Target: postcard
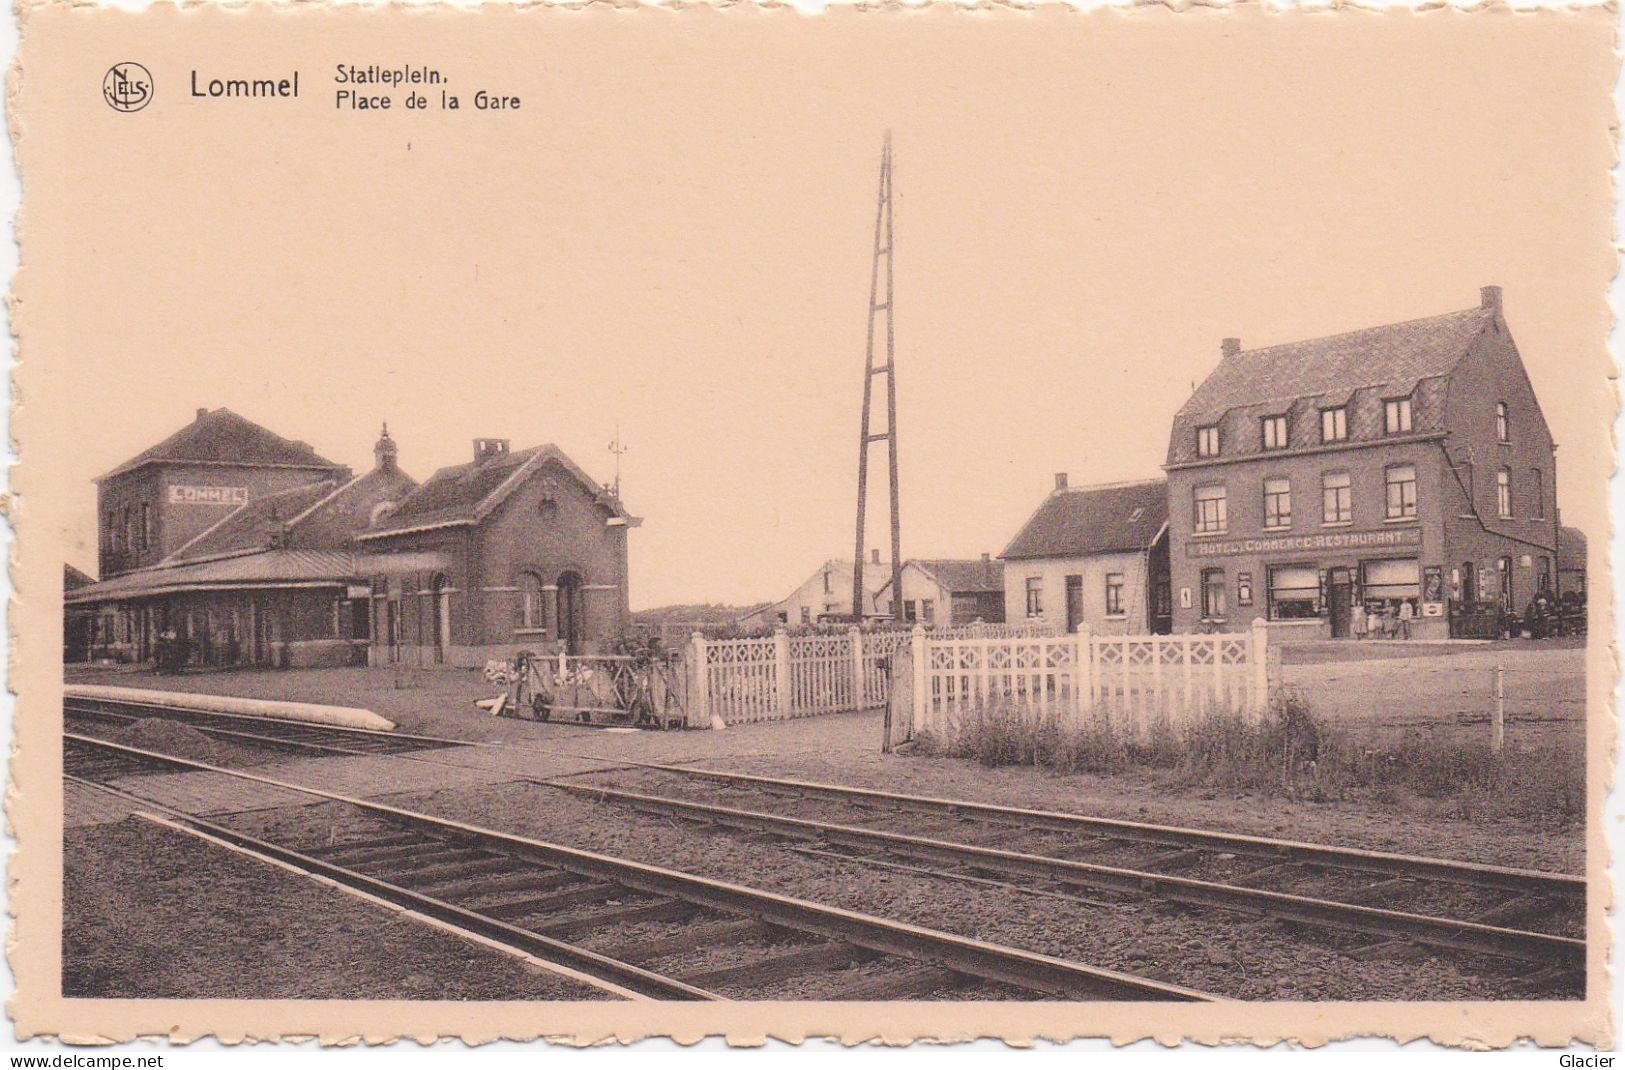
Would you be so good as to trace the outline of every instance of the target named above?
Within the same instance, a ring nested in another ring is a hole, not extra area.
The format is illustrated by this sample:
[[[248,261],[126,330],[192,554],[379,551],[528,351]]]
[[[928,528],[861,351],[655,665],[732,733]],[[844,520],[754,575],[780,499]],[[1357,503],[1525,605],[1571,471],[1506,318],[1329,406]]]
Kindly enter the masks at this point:
[[[1061,1039],[1310,1045],[1369,1035],[1468,1047],[1612,1045],[1605,801],[1614,745],[1610,524],[1615,28],[1612,6],[1408,10],[924,5],[803,11],[772,5],[401,6],[27,3],[7,100],[23,192],[15,283],[13,676],[20,704],[9,794],[15,1035],[87,1043],[167,1039],[676,1041]]]

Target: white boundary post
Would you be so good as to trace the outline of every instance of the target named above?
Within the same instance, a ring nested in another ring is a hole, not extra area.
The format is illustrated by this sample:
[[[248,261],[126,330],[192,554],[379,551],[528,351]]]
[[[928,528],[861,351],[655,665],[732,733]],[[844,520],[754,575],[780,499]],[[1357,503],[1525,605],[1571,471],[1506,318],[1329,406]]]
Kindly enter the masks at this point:
[[[774,631],[776,675],[777,711],[781,717],[787,718],[791,716],[793,707],[792,680],[790,661],[790,644],[787,630],[781,625]]]
[[[1269,703],[1268,644],[1268,626],[1263,617],[1255,617],[1252,624],[1249,660],[1252,697],[1252,712],[1255,717],[1263,718]]]
[[[854,625],[849,630],[849,638],[851,646],[852,706],[854,710],[867,709],[866,678],[863,634],[858,626]]]
[[[1075,677],[1076,703],[1080,718],[1093,712],[1097,702],[1095,671],[1091,630],[1087,622],[1080,622],[1074,637],[1076,645],[1075,651]]]
[[[690,697],[690,720],[696,727],[719,726],[721,722],[712,723],[709,706],[707,654],[707,641],[703,633],[696,631],[691,634],[690,649],[692,693]]]
[[[928,679],[928,671],[926,652],[926,639],[923,625],[917,622],[911,631],[912,673],[912,682],[914,701],[913,717],[915,727],[930,723],[927,717]]]

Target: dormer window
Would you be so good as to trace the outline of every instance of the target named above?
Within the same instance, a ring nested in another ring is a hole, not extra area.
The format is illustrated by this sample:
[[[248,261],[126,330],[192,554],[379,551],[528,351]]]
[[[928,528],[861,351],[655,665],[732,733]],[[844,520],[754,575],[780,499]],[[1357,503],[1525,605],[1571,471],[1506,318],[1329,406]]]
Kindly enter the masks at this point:
[[[1321,410],[1321,443],[1332,443],[1346,440],[1348,436],[1347,417],[1347,406],[1339,406]]]
[[[1197,428],[1197,457],[1202,458],[1216,457],[1220,454],[1220,430],[1216,424]]]
[[[1410,396],[1384,400],[1385,434],[1394,435],[1409,433],[1412,429],[1412,405]]]
[[[1261,421],[1261,436],[1262,448],[1266,450],[1276,450],[1288,448],[1288,417],[1285,415],[1265,416]]]

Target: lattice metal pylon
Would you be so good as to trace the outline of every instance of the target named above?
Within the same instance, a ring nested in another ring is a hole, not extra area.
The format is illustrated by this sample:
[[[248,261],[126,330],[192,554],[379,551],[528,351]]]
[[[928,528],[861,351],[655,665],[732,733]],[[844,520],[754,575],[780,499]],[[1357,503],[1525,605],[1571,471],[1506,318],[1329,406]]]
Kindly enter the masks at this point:
[[[887,441],[890,497],[892,618],[903,619],[900,532],[896,389],[893,296],[893,181],[891,135],[888,130],[883,143],[873,249],[858,464],[856,532],[854,562],[853,617],[861,622],[866,600],[864,583],[866,502],[870,445]],[[870,431],[874,377],[886,375],[887,425],[882,433]],[[884,364],[875,364],[877,335],[883,319]]]

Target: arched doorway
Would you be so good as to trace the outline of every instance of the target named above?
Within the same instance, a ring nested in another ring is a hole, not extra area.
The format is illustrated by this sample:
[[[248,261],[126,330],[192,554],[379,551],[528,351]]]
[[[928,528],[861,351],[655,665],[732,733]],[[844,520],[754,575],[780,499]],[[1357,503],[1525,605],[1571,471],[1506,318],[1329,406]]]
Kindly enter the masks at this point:
[[[579,654],[582,637],[582,577],[574,571],[566,571],[558,577],[556,596],[558,638],[567,654]]]
[[[432,593],[434,658],[436,663],[444,663],[450,642],[449,597],[450,592],[446,577],[442,574],[435,574],[431,584]]]

